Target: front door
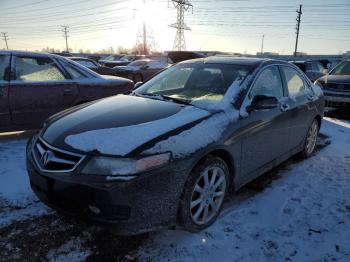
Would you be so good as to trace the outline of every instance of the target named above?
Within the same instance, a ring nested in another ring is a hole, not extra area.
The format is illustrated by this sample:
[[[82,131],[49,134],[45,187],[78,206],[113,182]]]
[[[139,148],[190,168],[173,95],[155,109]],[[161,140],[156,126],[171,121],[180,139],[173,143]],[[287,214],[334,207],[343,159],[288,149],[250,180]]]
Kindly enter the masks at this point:
[[[76,83],[65,74],[57,63],[51,58],[47,56],[19,56],[12,56],[12,65],[15,73],[14,78],[11,82],[9,97],[9,101],[12,115],[12,122],[18,126],[30,126],[37,129],[43,121],[50,116],[60,111],[73,105],[75,99],[78,93],[78,89]]]
[[[272,97],[276,97],[280,103],[278,107],[270,109],[256,110],[249,113],[248,116],[240,120],[240,126],[243,133],[241,163],[241,169],[242,181],[248,181],[254,178],[254,171],[262,167],[288,151],[289,126],[287,112],[288,107],[286,93],[284,89],[281,77],[280,72],[277,66],[268,66],[258,75],[250,91],[243,104],[243,108],[252,101],[254,97],[259,95]]]
[[[8,100],[9,84],[9,78],[10,76],[9,72],[10,68],[9,59],[10,55],[0,55],[0,132],[4,130],[10,126],[11,122]]]

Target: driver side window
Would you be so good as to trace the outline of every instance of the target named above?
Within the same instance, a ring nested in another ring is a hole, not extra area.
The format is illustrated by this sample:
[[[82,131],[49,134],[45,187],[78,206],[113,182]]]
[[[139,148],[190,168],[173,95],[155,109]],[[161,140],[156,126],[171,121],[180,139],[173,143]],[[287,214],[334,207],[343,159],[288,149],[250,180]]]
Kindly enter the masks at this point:
[[[256,96],[262,96],[275,97],[279,99],[283,97],[283,87],[281,77],[278,69],[277,66],[271,66],[263,70],[257,78],[251,91],[248,98],[252,99]]]

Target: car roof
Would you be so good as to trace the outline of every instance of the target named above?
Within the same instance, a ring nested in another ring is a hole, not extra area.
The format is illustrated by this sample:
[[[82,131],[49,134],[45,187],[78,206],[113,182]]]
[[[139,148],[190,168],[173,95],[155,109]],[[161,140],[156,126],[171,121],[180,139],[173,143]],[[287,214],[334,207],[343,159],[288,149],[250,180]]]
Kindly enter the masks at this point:
[[[74,60],[81,60],[94,61],[92,59],[84,57],[68,57],[69,59]]]
[[[246,57],[226,56],[210,56],[212,57],[201,58],[190,60],[188,60],[181,63],[188,63],[199,62],[215,64],[230,64],[234,65],[235,64],[255,66],[254,67],[261,65],[259,64],[268,63],[274,63],[272,62],[279,63],[288,64],[288,62],[279,60],[264,58],[256,58]]]
[[[33,56],[54,57],[62,59],[63,58],[71,58],[69,57],[65,57],[58,55],[49,53],[41,52],[26,51],[8,50],[2,50],[1,49],[0,54],[10,55],[27,56]]]

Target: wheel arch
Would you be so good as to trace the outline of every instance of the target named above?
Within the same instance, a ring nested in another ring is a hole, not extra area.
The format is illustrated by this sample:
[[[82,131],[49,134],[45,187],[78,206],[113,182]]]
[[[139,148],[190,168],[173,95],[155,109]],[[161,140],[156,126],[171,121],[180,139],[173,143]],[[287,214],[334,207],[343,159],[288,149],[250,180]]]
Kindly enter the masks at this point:
[[[229,170],[230,178],[230,190],[234,190],[235,187],[234,182],[235,175],[237,174],[236,167],[236,163],[230,152],[227,149],[218,147],[220,148],[213,148],[209,150],[206,151],[202,154],[195,160],[193,165],[191,169],[191,172],[197,166],[204,162],[209,155],[215,156],[221,158],[226,164]]]

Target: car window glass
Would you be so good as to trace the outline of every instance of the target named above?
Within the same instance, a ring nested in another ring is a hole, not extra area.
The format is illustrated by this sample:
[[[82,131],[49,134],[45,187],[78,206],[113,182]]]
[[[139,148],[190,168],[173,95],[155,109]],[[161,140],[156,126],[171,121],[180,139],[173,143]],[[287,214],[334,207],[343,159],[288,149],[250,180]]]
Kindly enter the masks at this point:
[[[72,77],[72,79],[80,79],[89,78],[85,75],[79,70],[75,68],[70,64],[66,63],[65,66],[66,69]]]
[[[275,66],[271,66],[264,70],[258,77],[255,82],[252,90],[250,94],[251,99],[258,95],[268,96],[271,97],[275,97],[279,99],[283,97],[283,91],[282,82],[278,68]]]
[[[150,69],[155,69],[162,68],[164,67],[164,63],[163,63],[160,61],[151,61],[148,65]]]
[[[347,61],[343,62],[339,64],[332,70],[331,74],[334,75],[350,75],[350,61]]]
[[[288,67],[283,67],[282,70],[286,80],[288,89],[290,95],[294,95],[299,93],[306,88],[304,82],[295,69]]]
[[[316,70],[321,73],[322,73],[325,68],[321,63],[316,63],[315,65],[317,69]]]
[[[75,61],[82,65],[89,68],[97,68],[97,64],[96,66],[93,62],[86,60],[77,60]]]
[[[168,90],[175,89],[183,89],[185,86],[187,81],[193,70],[193,68],[181,68],[180,70],[176,71],[175,71],[171,74],[167,75],[167,77],[162,79],[163,80],[159,82],[153,86],[147,91],[151,93],[164,89]]]
[[[0,57],[0,81],[3,80],[4,80],[6,64],[6,56],[2,55]]]
[[[18,56],[15,57],[16,73],[16,80],[25,81],[52,81],[65,80],[65,78],[53,60],[47,57],[33,57]]]

